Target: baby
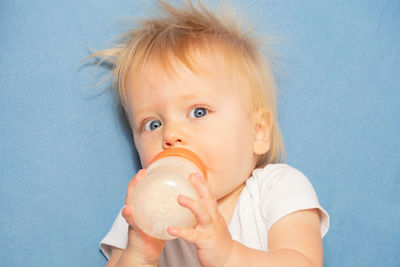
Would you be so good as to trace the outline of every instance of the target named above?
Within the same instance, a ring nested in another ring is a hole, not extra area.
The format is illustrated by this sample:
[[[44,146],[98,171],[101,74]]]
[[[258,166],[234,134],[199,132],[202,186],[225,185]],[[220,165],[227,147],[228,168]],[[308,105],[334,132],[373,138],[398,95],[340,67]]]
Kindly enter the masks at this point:
[[[126,34],[120,43],[113,48],[96,53],[91,57],[100,57],[113,64],[114,83],[129,121],[143,169],[138,172],[128,185],[126,203],[110,231],[101,243],[101,248],[109,260],[108,266],[323,266],[322,238],[329,228],[329,217],[325,210],[320,206],[313,187],[301,172],[281,162],[284,156],[284,147],[277,120],[275,86],[269,65],[258,44],[239,28],[238,24],[205,8],[203,4],[194,5],[190,0],[181,9],[159,0],[162,16],[144,20],[140,26]],[[188,209],[196,216],[197,224],[192,228],[178,228],[171,225],[167,233],[179,238],[169,241],[154,239],[143,232],[136,226],[129,203],[130,193],[140,179],[144,177],[146,169],[155,155],[162,151],[174,147],[183,147],[197,153],[206,165],[208,179],[204,180],[199,174],[192,174],[189,178],[199,195],[199,201],[180,194],[177,200],[180,205]]]

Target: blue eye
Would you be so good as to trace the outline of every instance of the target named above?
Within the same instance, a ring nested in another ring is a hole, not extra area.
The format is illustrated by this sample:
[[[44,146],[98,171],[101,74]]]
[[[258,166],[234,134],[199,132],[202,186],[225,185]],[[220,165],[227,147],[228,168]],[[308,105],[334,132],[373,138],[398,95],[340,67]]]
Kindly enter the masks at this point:
[[[189,116],[193,118],[199,118],[205,116],[208,112],[206,108],[195,108],[190,111],[190,115]]]
[[[145,124],[144,129],[146,131],[151,131],[155,130],[160,127],[161,127],[162,124],[160,120],[151,120],[149,121]]]

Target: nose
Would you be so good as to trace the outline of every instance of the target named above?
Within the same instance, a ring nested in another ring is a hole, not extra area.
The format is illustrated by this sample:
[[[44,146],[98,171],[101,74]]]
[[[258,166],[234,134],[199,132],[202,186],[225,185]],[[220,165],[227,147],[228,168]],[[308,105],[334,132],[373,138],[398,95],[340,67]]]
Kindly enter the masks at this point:
[[[165,149],[177,146],[185,145],[186,141],[186,137],[185,139],[184,136],[183,129],[176,124],[172,125],[167,126],[169,127],[164,127],[163,140],[163,146]]]

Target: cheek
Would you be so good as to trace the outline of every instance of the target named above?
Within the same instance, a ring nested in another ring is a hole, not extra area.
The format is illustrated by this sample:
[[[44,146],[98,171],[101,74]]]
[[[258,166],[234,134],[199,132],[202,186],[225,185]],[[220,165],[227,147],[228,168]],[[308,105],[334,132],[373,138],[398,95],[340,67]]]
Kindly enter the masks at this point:
[[[144,152],[138,151],[142,167],[143,168],[147,168],[149,166],[152,159],[150,156],[149,156]]]
[[[221,114],[217,119],[213,120],[211,125],[209,125],[204,133],[201,131],[197,132],[198,136],[196,137],[204,142],[204,147],[213,147],[213,153],[219,154],[223,153],[227,157],[235,157],[242,153],[246,154],[250,150],[252,150],[253,132],[251,121],[246,114],[236,112],[236,113],[231,112],[226,114]]]
[[[207,137],[207,138],[199,136],[198,140],[201,140],[200,149],[203,150],[203,154],[207,159],[209,165],[215,170],[219,170],[227,168],[227,167],[236,169],[246,161],[252,158],[252,132],[248,123],[244,124],[234,120],[229,122],[225,120],[214,127],[209,127],[213,131],[208,130],[208,133],[204,133]]]
[[[144,141],[137,137],[134,137],[135,145],[137,152],[138,152],[142,167],[145,168],[147,168],[150,164],[150,163],[154,156],[153,157],[151,146],[146,144]]]
[[[226,158],[225,163],[228,166],[232,166],[239,173],[243,172],[242,168],[247,169],[254,159],[253,150],[254,135],[251,122],[249,121],[247,117],[243,115],[242,117],[236,117],[237,120],[233,121],[229,126],[225,132],[226,134],[219,140],[221,144],[221,150],[224,154]]]

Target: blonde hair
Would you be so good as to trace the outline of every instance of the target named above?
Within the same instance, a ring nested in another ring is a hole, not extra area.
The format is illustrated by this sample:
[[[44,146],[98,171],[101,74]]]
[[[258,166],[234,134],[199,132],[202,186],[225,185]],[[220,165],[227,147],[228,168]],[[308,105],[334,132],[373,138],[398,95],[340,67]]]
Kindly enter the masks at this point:
[[[144,19],[138,26],[122,36],[119,42],[109,49],[93,53],[89,58],[101,58],[99,64],[106,62],[112,65],[113,88],[117,90],[126,116],[128,108],[125,95],[128,81],[142,70],[150,57],[156,55],[167,71],[171,65],[171,55],[193,71],[196,64],[193,54],[195,48],[211,48],[216,45],[222,45],[225,58],[229,67],[238,71],[241,83],[250,93],[253,111],[268,110],[271,116],[272,124],[270,131],[270,150],[259,157],[256,167],[264,166],[268,164],[284,161],[285,154],[283,142],[277,118],[276,97],[277,88],[275,83],[270,64],[262,51],[262,47],[256,38],[251,38],[252,31],[244,32],[240,23],[233,18],[233,12],[225,12],[229,9],[221,8],[214,12],[204,6],[201,0],[197,0],[197,5],[193,4],[192,0],[184,0],[185,4],[180,8],[175,7],[162,0],[157,0],[161,13],[156,17]]]

